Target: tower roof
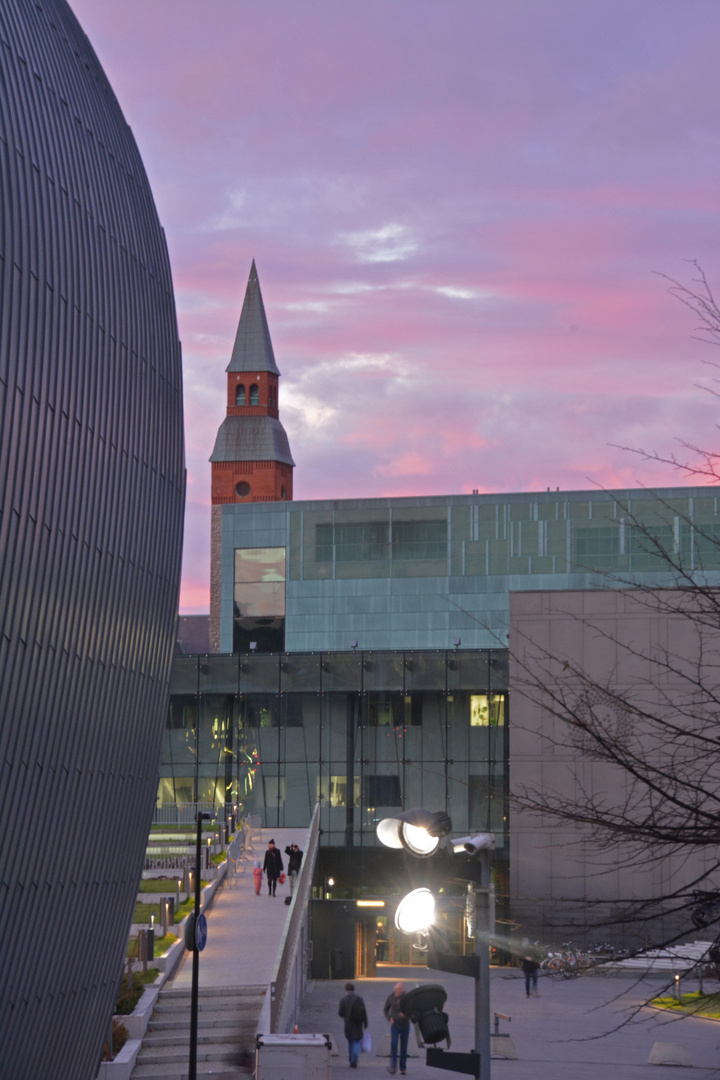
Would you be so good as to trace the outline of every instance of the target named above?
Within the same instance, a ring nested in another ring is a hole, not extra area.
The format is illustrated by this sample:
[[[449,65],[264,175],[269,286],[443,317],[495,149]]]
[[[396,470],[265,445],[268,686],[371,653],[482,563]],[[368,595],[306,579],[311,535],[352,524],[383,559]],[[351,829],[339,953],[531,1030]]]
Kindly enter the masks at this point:
[[[245,416],[233,415],[227,417],[219,428],[214,449],[210,458],[210,462],[275,461],[294,466],[285,429],[279,420],[268,416]]]
[[[227,372],[269,372],[280,375],[275,360],[254,258],[253,260],[233,349]]]

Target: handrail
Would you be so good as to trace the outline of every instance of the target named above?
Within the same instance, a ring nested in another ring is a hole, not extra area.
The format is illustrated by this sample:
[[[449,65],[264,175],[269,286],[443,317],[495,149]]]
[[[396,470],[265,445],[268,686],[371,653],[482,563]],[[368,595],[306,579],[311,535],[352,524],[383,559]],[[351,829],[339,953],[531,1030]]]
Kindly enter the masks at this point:
[[[289,975],[292,971],[296,960],[303,922],[306,915],[319,844],[320,826],[320,805],[318,802],[314,812],[309,831],[307,846],[296,882],[291,913],[281,951],[270,986],[270,1033],[277,1033],[277,1025],[285,1003]]]

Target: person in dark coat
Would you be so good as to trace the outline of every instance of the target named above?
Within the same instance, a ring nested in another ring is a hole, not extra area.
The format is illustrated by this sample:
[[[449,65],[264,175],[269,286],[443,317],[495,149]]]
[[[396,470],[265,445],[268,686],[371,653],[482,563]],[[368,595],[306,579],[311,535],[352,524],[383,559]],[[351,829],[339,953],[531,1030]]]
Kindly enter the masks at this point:
[[[299,849],[298,845],[293,843],[285,848],[285,852],[288,856],[288,876],[290,893],[293,894],[296,878],[299,873],[303,856],[303,851]]]
[[[387,1071],[394,1075],[398,1062],[398,1051],[401,1075],[405,1075],[407,1066],[407,1055],[410,1026],[410,1019],[401,1011],[401,1001],[405,993],[404,983],[399,982],[394,985],[393,991],[388,997],[383,1008],[384,1015],[390,1023],[391,1043],[391,1061]]]
[[[268,896],[275,896],[277,881],[283,870],[283,863],[281,854],[279,850],[275,845],[274,839],[270,839],[265,855],[263,869],[266,874],[268,886]]]
[[[348,1043],[349,1062],[351,1068],[357,1068],[358,1060],[364,1031],[368,1025],[367,1015],[363,998],[355,993],[355,988],[353,982],[347,982],[345,988],[346,994],[340,1001],[338,1015],[344,1019],[344,1033]]]
[[[537,995],[538,973],[540,966],[539,961],[527,954],[523,959],[521,967],[525,977],[526,997],[531,997],[531,980],[533,992]]]

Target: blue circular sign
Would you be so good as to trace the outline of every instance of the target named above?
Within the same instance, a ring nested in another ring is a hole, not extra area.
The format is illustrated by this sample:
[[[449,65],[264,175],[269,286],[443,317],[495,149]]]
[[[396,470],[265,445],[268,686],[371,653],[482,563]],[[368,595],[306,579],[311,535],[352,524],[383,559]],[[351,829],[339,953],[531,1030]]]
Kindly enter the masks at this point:
[[[195,927],[195,941],[198,952],[202,952],[205,947],[207,940],[207,923],[206,916],[201,913],[198,917]]]

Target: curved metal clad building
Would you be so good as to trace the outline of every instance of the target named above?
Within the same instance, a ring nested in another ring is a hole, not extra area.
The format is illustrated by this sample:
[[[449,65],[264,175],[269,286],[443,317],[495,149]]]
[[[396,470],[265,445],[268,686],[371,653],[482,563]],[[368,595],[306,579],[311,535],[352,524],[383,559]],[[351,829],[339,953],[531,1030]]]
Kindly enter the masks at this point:
[[[0,1072],[11,1080],[45,1077],[93,1080],[116,996],[156,790],[178,598],[184,486],[180,350],[166,245],[137,147],[94,52],[64,0],[0,0],[0,668],[2,951]]]

